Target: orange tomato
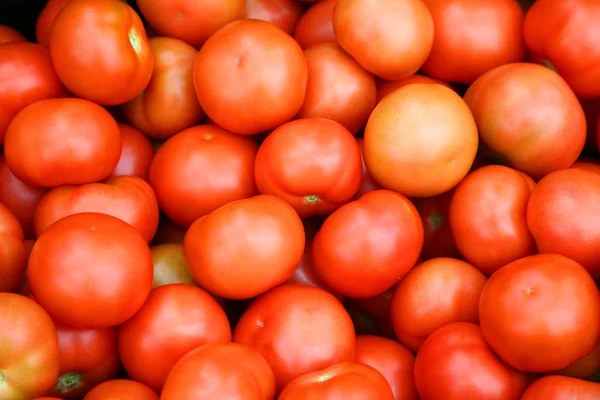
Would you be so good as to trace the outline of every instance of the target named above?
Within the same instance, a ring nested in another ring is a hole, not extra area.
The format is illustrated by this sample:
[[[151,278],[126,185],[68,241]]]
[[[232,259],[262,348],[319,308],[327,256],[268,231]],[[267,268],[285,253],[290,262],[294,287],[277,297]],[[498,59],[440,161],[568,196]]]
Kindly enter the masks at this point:
[[[23,34],[17,30],[6,25],[0,25],[0,44],[6,43],[19,42],[23,42],[27,41]]]
[[[109,176],[109,178],[120,176],[136,176],[148,182],[149,177],[149,172],[150,166],[155,154],[155,150],[149,138],[136,128],[123,124],[118,124],[120,132],[122,151],[118,162],[114,169]]]
[[[333,27],[333,10],[337,0],[322,0],[317,2],[308,9],[300,19],[297,24],[294,33],[294,38],[298,43],[302,49],[306,49],[316,44],[330,42],[336,42],[336,39]]]
[[[289,35],[293,34],[297,24],[303,13],[303,9],[301,5],[294,0],[246,0],[246,18],[262,20],[270,22],[277,26]]]

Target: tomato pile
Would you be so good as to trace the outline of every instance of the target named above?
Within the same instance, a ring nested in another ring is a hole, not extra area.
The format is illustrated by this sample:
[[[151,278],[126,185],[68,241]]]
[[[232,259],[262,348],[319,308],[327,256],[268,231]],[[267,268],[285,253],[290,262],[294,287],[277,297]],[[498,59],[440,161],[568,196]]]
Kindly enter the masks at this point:
[[[0,400],[213,400],[600,400],[600,47],[600,3],[596,0],[147,0],[49,0],[35,22],[35,39],[9,26],[0,26]]]

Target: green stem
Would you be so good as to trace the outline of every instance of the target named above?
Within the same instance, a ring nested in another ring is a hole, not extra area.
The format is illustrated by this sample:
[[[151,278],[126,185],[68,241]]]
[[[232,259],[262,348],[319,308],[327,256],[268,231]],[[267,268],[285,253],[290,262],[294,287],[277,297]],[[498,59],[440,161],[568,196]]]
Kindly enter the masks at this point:
[[[74,372],[69,372],[59,377],[56,386],[56,391],[61,394],[65,394],[69,393],[83,385],[83,379],[81,375]]]

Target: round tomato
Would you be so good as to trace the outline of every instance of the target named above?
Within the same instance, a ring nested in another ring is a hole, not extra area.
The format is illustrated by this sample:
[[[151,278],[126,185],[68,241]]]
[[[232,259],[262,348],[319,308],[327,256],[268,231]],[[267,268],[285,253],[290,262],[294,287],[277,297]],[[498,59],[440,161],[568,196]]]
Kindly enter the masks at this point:
[[[360,150],[354,138],[346,128],[332,120],[320,118],[306,118],[284,124],[269,134],[258,150],[254,171],[256,184],[260,193],[273,195],[281,198],[290,204],[302,218],[317,215],[327,215],[352,199],[359,187],[362,172]]]
[[[445,86],[450,89],[454,90],[452,86],[445,82],[422,75],[415,74],[410,76],[409,77],[391,81],[383,80],[378,80],[377,89],[377,104],[385,97],[389,94],[402,87],[406,86],[410,84],[437,84]]]
[[[457,248],[451,229],[449,219],[449,209],[454,190],[449,191],[433,197],[423,198],[416,199],[414,203],[421,217],[424,228],[424,242],[421,257],[424,259],[430,259],[440,257],[461,258],[461,255]]]
[[[303,15],[297,23],[293,36],[302,49],[306,49],[316,44],[330,42],[336,42],[335,33],[333,27],[333,11],[337,0],[321,0],[312,5]]]
[[[48,0],[37,18],[35,28],[37,42],[41,45],[48,47],[49,43],[49,38],[52,25],[55,19],[58,14],[70,0]]]
[[[191,275],[184,258],[183,247],[182,243],[165,243],[151,247],[152,258],[154,267],[153,282],[153,288],[169,284],[176,283],[188,284],[197,286],[196,282]]]
[[[598,342],[592,351],[585,356],[569,366],[560,370],[556,371],[556,374],[583,379],[587,379],[600,371],[600,342]]]
[[[600,383],[586,381],[570,377],[552,375],[543,377],[531,384],[524,394],[521,400],[546,400],[550,399],[555,400],[595,400],[600,398]]]
[[[27,253],[24,244],[24,232],[18,220],[7,207],[0,203],[0,292],[11,292],[17,290],[23,279],[27,262]]]
[[[188,227],[196,220],[233,201],[248,198],[257,194],[254,178],[254,165],[258,146],[254,140],[233,134],[215,125],[201,125],[184,130],[171,138],[160,147],[151,164],[149,180],[156,193],[161,210],[173,221],[181,226]],[[207,173],[199,173],[199,171],[211,171]]]
[[[361,197],[365,194],[372,191],[376,190],[381,189],[381,186],[377,183],[368,170],[364,161],[363,153],[364,153],[364,138],[356,138],[357,143],[359,147],[361,153],[362,175],[361,182],[358,190],[355,194],[354,198],[357,199]]]
[[[81,328],[99,328],[119,325],[134,315],[143,304],[151,290],[153,269],[151,254],[147,243],[135,229],[126,223],[109,215],[94,213],[81,213],[62,218],[46,229],[34,244],[28,264],[28,277],[32,294],[41,305],[59,321]]]
[[[217,296],[229,299],[250,299],[286,281],[293,273],[302,258],[305,240],[302,222],[292,207],[279,198],[269,195],[261,195],[252,198],[233,202],[198,220],[191,225],[183,243],[185,259],[192,275],[201,286]]]
[[[600,163],[595,159],[581,159],[577,161],[569,168],[576,169],[580,169],[585,170],[599,174],[600,174]]]
[[[6,43],[21,42],[26,42],[27,40],[23,34],[17,30],[6,25],[0,25],[0,44]]]
[[[188,353],[176,363],[169,373],[161,394],[161,400],[195,400],[201,398],[209,399],[248,400],[273,400],[275,393],[275,381],[273,373],[266,361],[259,353],[247,346],[236,343],[227,343],[202,346]]]
[[[109,177],[126,176],[136,176],[148,182],[150,165],[155,154],[154,148],[149,138],[136,128],[123,124],[118,124],[120,133],[122,149],[119,161],[109,176]]]
[[[246,19],[255,19],[267,21],[272,23],[288,34],[292,35],[299,20],[303,13],[303,8],[299,3],[293,0],[246,0]]]
[[[146,386],[138,382],[131,380],[117,379],[115,380],[107,381],[97,386],[86,395],[83,400],[129,400],[133,399],[138,400],[159,400],[159,397],[156,393]]]
[[[193,82],[193,67],[198,51],[190,45],[180,40],[166,37],[155,37],[149,40],[149,44],[155,59],[152,76],[146,88],[133,100],[123,105],[123,112],[132,125],[151,137],[159,139],[165,139],[184,129],[199,123],[204,114],[198,102]]]
[[[272,23],[258,20],[242,20],[230,24],[220,30],[209,39],[199,52],[194,67],[194,84],[199,101],[209,118],[218,125],[235,133],[249,135],[271,130],[291,120],[301,108],[306,94],[308,70],[306,61],[301,48],[292,38]]]
[[[296,285],[286,284],[269,291],[258,298],[243,314],[234,331],[233,338],[235,342],[247,345],[258,351],[267,361],[274,373],[278,392],[292,380],[304,374],[326,368],[340,362],[352,361],[355,353],[355,332],[351,319],[340,302],[331,294],[321,289],[305,285]]]
[[[131,100],[143,91],[150,80],[153,68],[154,60],[141,19],[130,6],[119,0],[71,0],[63,7],[54,20],[49,38],[49,49],[56,72],[69,91],[79,97],[88,99],[103,105],[117,105]]]
[[[550,372],[566,367],[590,353],[600,338],[600,294],[594,281],[586,270],[579,264],[563,256],[554,254],[541,254],[527,257],[504,266],[490,277],[481,295],[479,310],[481,327],[487,342],[502,359],[517,369],[530,372]]]

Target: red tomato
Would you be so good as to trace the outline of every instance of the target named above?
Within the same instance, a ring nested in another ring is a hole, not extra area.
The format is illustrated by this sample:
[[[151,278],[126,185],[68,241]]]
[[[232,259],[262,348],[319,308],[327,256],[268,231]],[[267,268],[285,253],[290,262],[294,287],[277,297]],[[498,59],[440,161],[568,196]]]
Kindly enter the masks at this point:
[[[6,43],[19,42],[26,42],[27,40],[24,35],[17,30],[6,25],[0,25],[0,44]]]
[[[54,70],[48,50],[39,45],[25,42],[0,44],[0,84],[0,144],[4,143],[7,129],[14,117],[26,106],[39,100],[58,97],[64,94],[62,84]]]
[[[27,255],[23,240],[24,236],[23,230],[18,220],[7,207],[0,203],[0,292],[11,292],[17,290],[23,279],[27,262]]]
[[[352,361],[355,353],[355,334],[352,321],[340,302],[328,292],[311,286],[286,284],[269,291],[258,298],[242,316],[234,331],[233,338],[235,342],[247,345],[258,351],[267,361],[274,373],[278,392],[293,379],[305,374],[326,368],[340,362]]]
[[[507,363],[520,370],[531,372],[550,372],[566,367],[590,353],[600,338],[600,296],[597,286],[591,277],[581,265],[563,256],[554,254],[543,254],[527,257],[511,263],[500,269],[490,277],[481,295],[479,310],[480,324],[486,340],[495,352]]]
[[[453,90],[455,89],[449,84],[445,82],[422,75],[415,74],[408,77],[404,78],[398,80],[390,81],[379,79],[377,86],[377,103],[379,103],[382,99],[395,90],[410,84],[437,84],[445,86]]]
[[[53,22],[49,40],[49,49],[56,72],[69,91],[79,97],[85,98],[104,105],[115,105],[130,101],[144,90],[151,78],[154,60],[141,19],[131,7],[119,0],[71,0],[64,6]]]
[[[297,24],[303,13],[303,9],[300,4],[293,0],[246,0],[246,18],[262,20],[272,23],[291,36],[295,29]]]
[[[192,400],[201,399],[256,400],[273,400],[275,393],[275,381],[273,373],[269,366],[262,356],[250,347],[235,343],[227,343],[202,346],[190,352],[180,359],[170,371],[161,394],[161,400]]]
[[[343,362],[321,370],[300,376],[289,383],[278,398],[278,400],[310,400],[333,399],[366,399],[393,400],[394,396],[390,387],[383,375],[375,369],[367,365],[354,362]]]
[[[449,210],[450,204],[454,191],[450,190],[437,196],[425,198],[415,199],[414,204],[421,217],[424,228],[424,242],[421,255],[425,260],[439,257],[462,258],[457,248],[451,229],[449,219]]]
[[[585,170],[599,174],[600,174],[600,163],[596,162],[598,161],[594,159],[579,159],[581,160],[575,162],[570,168],[574,169],[578,169]]]
[[[367,193],[375,190],[382,189],[381,187],[375,180],[371,175],[367,168],[365,164],[363,155],[364,149],[364,142],[363,138],[356,138],[357,143],[361,152],[362,174],[361,182],[358,190],[355,194],[354,198],[357,199],[361,197]]]
[[[307,118],[284,124],[269,134],[258,150],[254,171],[256,184],[260,193],[273,195],[281,198],[290,204],[302,218],[318,215],[327,215],[352,199],[359,187],[361,176],[361,159],[360,150],[355,140],[347,129],[335,121],[321,118]]]
[[[384,190],[378,190],[366,194],[358,200],[352,202],[336,210],[325,222],[313,241],[313,263],[316,273],[328,287],[343,295],[355,298],[364,298],[376,296],[384,292],[396,283],[412,268],[420,254],[423,243],[423,228],[418,212],[407,198],[395,192]]]
[[[212,121],[226,129],[239,134],[255,134],[271,130],[291,120],[300,109],[304,101],[307,85],[307,64],[301,48],[292,38],[272,23],[258,20],[243,20],[229,24],[212,36],[200,50],[194,66],[194,85],[201,106]]]
[[[70,0],[48,0],[37,18],[35,28],[37,42],[41,45],[48,47],[49,43],[49,38],[52,25],[55,19],[58,14]]]
[[[585,116],[582,107],[574,94],[567,84],[558,74],[543,66],[526,63],[514,63],[496,68],[485,73],[470,86],[464,97],[473,114],[482,140],[491,150],[500,154],[510,165],[527,173],[534,178],[540,178],[555,170],[567,168],[575,162],[583,148],[586,136]]]
[[[519,400],[529,382],[529,378],[524,374],[506,365],[499,359],[486,342],[479,326],[466,322],[457,322],[445,326],[437,330],[426,339],[416,356],[414,373],[416,386],[421,400],[464,400],[468,399],[489,400]]]
[[[149,179],[149,172],[150,166],[155,154],[153,146],[150,139],[137,129],[128,125],[122,124],[118,124],[120,131],[122,149],[119,161],[109,177],[126,176],[136,176],[146,181]]]
[[[109,113],[98,105],[86,100],[74,98],[41,100],[25,107],[12,121],[6,134],[4,152],[8,166],[17,178],[31,185],[47,187],[85,184],[101,180],[107,177],[117,164],[121,153],[121,143],[118,125]]]
[[[159,396],[149,388],[142,384],[131,380],[117,379],[115,380],[107,381],[97,386],[86,395],[83,400],[133,400],[159,400]]]
[[[333,25],[336,38],[339,44],[367,70],[385,79],[392,80],[404,78],[416,73],[426,60],[432,48],[434,33],[434,28],[431,14],[423,2],[418,0],[375,1],[369,0],[337,0],[333,14]]]
[[[42,396],[54,385],[58,377],[60,364],[58,337],[52,320],[43,308],[30,299],[20,295],[9,293],[0,293],[0,335],[2,342],[0,350],[0,395],[2,399],[19,400],[28,400],[36,396]]]
[[[149,44],[155,59],[152,76],[146,88],[133,100],[123,105],[123,112],[131,124],[153,138],[165,139],[184,129],[188,128],[200,122],[204,114],[198,102],[193,82],[193,67],[198,51],[190,45],[178,39],[163,37],[155,37],[149,40]]]
[[[569,366],[558,371],[556,371],[556,374],[561,375],[568,376],[576,378],[585,379],[589,378],[600,370],[600,341],[590,353]]]
[[[81,328],[99,328],[119,325],[134,315],[141,307],[151,290],[153,269],[151,255],[148,245],[136,230],[124,222],[114,217],[96,213],[80,213],[63,218],[45,230],[35,243],[28,263],[28,274],[31,291],[38,302],[59,321]]]
[[[157,245],[151,247],[154,270],[153,279],[153,288],[169,284],[176,283],[188,284],[197,286],[198,285],[191,275],[184,258],[183,247],[182,243],[166,243]]]
[[[415,357],[409,350],[400,344],[392,340],[376,336],[366,335],[362,335],[356,337],[356,352],[354,362],[361,363],[367,365],[375,369],[384,376],[391,388],[394,396],[394,400],[416,400],[418,397],[414,381],[414,376],[413,372]]]
[[[316,44],[330,42],[336,42],[336,39],[333,27],[333,10],[337,0],[322,0],[317,2],[308,9],[300,19],[297,24],[294,33],[294,38],[298,43],[302,49],[306,49]]]
[[[202,125],[187,129],[175,135],[162,145],[154,157],[150,169],[150,182],[156,193],[161,210],[172,220],[181,226],[188,227],[196,220],[233,201],[248,198],[257,193],[254,178],[254,165],[258,146],[252,139],[235,135],[216,125]],[[210,173],[199,173],[199,171],[210,171]]]
[[[269,195],[262,195],[230,203],[192,224],[187,233],[183,244],[185,259],[192,275],[203,288],[220,297],[231,299],[250,299],[284,282],[291,276],[302,258],[305,241],[304,232],[301,220],[291,206],[279,198]]]
[[[546,376],[539,379],[528,387],[521,400],[574,400],[597,400],[600,396],[600,383],[586,381],[574,378],[554,375],[555,376]]]

